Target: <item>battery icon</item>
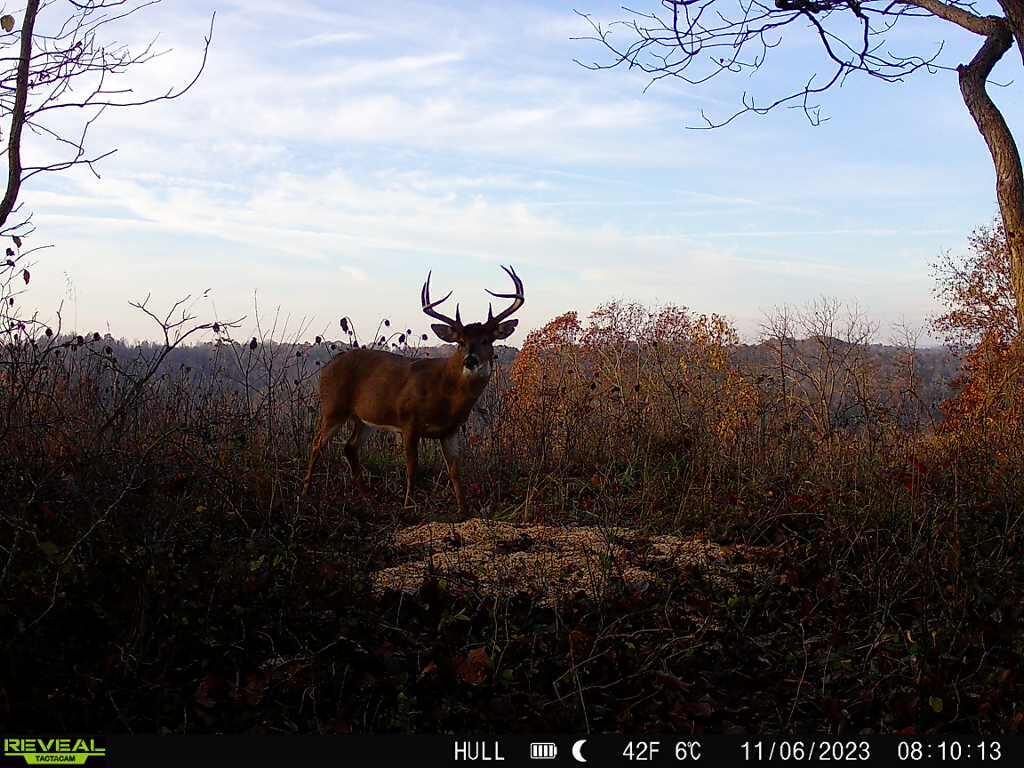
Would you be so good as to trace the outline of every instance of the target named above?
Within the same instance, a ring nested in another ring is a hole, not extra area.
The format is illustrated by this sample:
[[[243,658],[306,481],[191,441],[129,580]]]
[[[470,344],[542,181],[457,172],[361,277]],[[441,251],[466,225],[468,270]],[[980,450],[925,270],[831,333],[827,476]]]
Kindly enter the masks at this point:
[[[557,755],[557,747],[555,743],[545,742],[532,742],[530,745],[530,758],[537,760],[546,760],[555,759]]]

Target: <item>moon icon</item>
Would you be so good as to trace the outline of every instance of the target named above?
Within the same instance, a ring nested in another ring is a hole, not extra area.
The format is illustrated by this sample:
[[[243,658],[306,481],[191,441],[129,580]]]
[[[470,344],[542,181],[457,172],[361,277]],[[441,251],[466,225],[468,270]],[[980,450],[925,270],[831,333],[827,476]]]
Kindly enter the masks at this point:
[[[587,761],[582,752],[582,747],[586,744],[586,739],[581,739],[574,743],[571,750],[573,758],[580,763],[585,763]]]

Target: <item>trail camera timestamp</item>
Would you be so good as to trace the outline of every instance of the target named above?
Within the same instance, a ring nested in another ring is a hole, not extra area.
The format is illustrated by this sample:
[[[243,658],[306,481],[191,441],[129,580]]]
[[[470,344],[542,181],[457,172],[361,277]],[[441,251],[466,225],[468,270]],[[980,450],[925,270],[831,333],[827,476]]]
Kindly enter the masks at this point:
[[[865,740],[834,741],[830,740],[771,740],[744,741],[740,745],[740,755],[745,762],[787,762],[821,761],[835,762],[846,761],[866,762],[871,760],[873,756],[871,743]]]
[[[934,761],[947,762],[997,763],[1003,759],[1003,750],[1001,742],[997,740],[980,740],[976,741],[960,740],[946,740],[934,742],[915,741],[899,741],[896,753],[897,758],[902,762]]]
[[[738,745],[740,758],[747,763],[776,762],[851,762],[870,763],[877,760],[889,765],[894,759],[900,763],[950,763],[979,765],[1004,761],[1004,744],[998,740],[945,739],[932,741],[881,737],[877,738],[843,741],[839,740],[781,740],[771,739],[744,741]]]

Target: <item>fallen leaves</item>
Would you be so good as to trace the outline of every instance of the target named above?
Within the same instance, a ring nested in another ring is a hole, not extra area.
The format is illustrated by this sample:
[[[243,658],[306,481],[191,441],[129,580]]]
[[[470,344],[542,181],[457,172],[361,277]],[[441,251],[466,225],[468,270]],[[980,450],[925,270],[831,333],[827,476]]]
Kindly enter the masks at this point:
[[[488,679],[491,667],[491,661],[485,648],[481,647],[469,651],[456,667],[456,676],[460,682],[470,685],[481,685]]]

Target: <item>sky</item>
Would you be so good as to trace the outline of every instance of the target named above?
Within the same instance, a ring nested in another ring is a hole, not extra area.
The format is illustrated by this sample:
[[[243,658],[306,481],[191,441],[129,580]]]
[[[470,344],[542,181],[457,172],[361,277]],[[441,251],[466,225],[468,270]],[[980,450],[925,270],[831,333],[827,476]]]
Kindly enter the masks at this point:
[[[513,264],[525,283],[527,299],[513,343],[558,314],[574,309],[582,315],[614,297],[726,315],[751,340],[772,308],[826,296],[859,304],[878,324],[881,341],[899,323],[924,332],[933,305],[930,265],[945,249],[963,250],[971,228],[990,221],[997,210],[990,157],[960,98],[955,72],[923,73],[895,86],[856,76],[821,100],[828,121],[813,127],[798,109],[741,118],[721,130],[697,131],[701,110],[723,118],[736,108],[744,88],[768,96],[827,69],[821,50],[805,35],[791,34],[757,75],[696,86],[665,80],[645,91],[646,77],[624,69],[591,72],[575,62],[607,59],[594,43],[574,39],[590,29],[574,9],[604,20],[623,17],[618,5],[594,0],[486,3],[167,0],[125,21],[117,39],[139,42],[157,33],[165,54],[131,75],[137,93],[156,93],[191,79],[213,11],[217,18],[208,64],[197,86],[181,100],[104,114],[91,133],[92,148],[119,150],[99,167],[102,179],[80,170],[31,180],[21,198],[34,215],[33,245],[53,244],[37,254],[27,302],[51,319],[61,301],[64,326],[132,339],[153,338],[158,329],[128,302],[147,296],[158,309],[189,293],[202,319],[247,317],[237,335],[248,337],[258,314],[264,329],[278,317],[278,334],[340,336],[339,317],[350,316],[366,337],[385,316],[397,327],[427,328],[418,306],[420,285],[431,268],[436,296],[453,289],[467,321],[487,315],[486,289],[510,287],[498,264]],[[972,55],[978,41],[934,19],[910,19],[889,38],[893,49],[922,53],[945,41],[941,60],[953,66]],[[1024,108],[1014,86],[992,90],[1013,129],[1024,119]],[[1000,82],[1018,79],[1021,59],[1012,51],[994,73]]]

